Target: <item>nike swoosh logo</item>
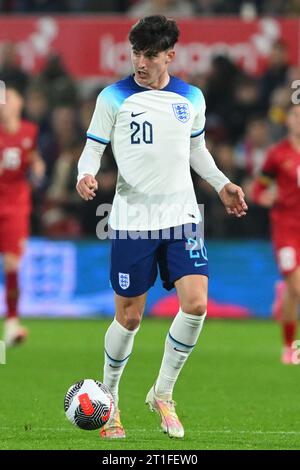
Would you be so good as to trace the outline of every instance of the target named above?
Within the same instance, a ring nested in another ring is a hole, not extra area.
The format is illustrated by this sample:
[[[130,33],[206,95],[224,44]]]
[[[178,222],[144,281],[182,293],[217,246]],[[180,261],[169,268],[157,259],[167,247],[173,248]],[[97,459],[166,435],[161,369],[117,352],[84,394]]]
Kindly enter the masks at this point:
[[[136,117],[142,114],[146,113],[147,112],[133,113],[132,111],[131,116],[132,117]]]
[[[208,264],[206,263],[199,263],[195,262],[194,264],[196,268],[197,267],[205,266]]]
[[[189,217],[190,215],[190,217],[195,219],[196,218],[195,215],[191,214],[187,214]]]
[[[181,350],[175,347],[174,346],[174,350],[180,352],[186,353],[188,351]]]

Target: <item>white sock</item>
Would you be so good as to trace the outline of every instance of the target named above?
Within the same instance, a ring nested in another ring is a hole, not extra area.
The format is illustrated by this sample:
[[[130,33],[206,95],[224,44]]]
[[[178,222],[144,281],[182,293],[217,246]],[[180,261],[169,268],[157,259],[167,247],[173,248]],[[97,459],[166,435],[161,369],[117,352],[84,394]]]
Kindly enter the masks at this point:
[[[199,336],[203,325],[206,314],[199,316],[184,313],[181,308],[173,321],[173,322],[167,335],[163,359],[157,380],[155,386],[155,393],[167,399],[171,399],[172,397],[173,389],[182,368],[197,342]]]
[[[139,328],[133,330],[129,330],[123,327],[115,318],[107,330],[105,337],[105,353],[104,374],[103,383],[109,387],[114,398],[116,409],[118,406],[118,393],[119,383],[123,372],[133,348],[134,338]]]

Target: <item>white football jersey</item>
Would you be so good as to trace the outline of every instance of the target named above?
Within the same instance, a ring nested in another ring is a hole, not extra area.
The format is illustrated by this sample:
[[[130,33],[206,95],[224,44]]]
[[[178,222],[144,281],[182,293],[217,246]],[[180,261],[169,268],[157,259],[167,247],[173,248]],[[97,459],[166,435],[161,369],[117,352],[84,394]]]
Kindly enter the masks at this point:
[[[190,171],[190,139],[204,133],[205,115],[205,102],[202,92],[197,88],[175,77],[171,77],[167,86],[159,91],[138,86],[132,75],[105,88],[98,97],[96,107],[87,133],[87,137],[105,145],[111,142],[112,148],[118,168],[118,178],[110,221],[111,228],[118,230],[156,230],[193,222],[198,224],[201,218],[194,191]]]

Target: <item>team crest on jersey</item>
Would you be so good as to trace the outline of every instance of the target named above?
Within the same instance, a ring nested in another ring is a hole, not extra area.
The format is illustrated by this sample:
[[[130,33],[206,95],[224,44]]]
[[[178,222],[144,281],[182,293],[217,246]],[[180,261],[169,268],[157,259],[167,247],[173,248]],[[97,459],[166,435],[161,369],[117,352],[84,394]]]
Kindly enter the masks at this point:
[[[172,105],[175,116],[179,121],[184,123],[188,121],[190,117],[190,115],[189,108],[187,103],[177,103]]]
[[[127,289],[130,285],[130,275],[127,273],[120,273],[119,271],[119,283],[120,287],[124,290]]]

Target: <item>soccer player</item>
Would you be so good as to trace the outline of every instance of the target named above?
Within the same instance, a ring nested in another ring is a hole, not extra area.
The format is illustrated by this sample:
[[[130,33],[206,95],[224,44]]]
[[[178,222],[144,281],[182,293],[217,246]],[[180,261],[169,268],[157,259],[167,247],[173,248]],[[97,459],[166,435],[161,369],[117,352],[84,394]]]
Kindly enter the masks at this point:
[[[299,215],[300,201],[300,105],[291,105],[287,113],[287,123],[288,133],[287,137],[272,147],[267,154],[261,173],[255,181],[253,189],[253,199],[260,205],[271,208],[271,218],[272,238],[279,269],[286,283],[278,285],[278,293],[283,299],[277,304],[281,306],[280,316],[284,346],[281,359],[284,364],[293,364],[293,352],[292,343],[296,339],[298,306],[300,302],[300,219]]]
[[[118,408],[118,388],[121,377],[132,351],[134,338],[139,328],[145,305],[148,290],[155,282],[158,264],[164,287],[168,290],[175,286],[180,302],[180,309],[167,334],[163,358],[158,376],[146,397],[146,403],[161,415],[161,428],[171,437],[183,437],[184,429],[176,413],[173,398],[173,389],[179,374],[196,344],[202,328],[206,314],[208,279],[208,269],[206,252],[202,239],[188,234],[190,229],[200,223],[200,213],[197,205],[190,172],[190,166],[216,189],[228,213],[240,217],[245,215],[247,208],[241,188],[233,184],[216,166],[206,147],[204,138],[205,102],[201,91],[179,79],[169,75],[168,68],[175,56],[174,46],[178,39],[179,31],[175,21],[159,15],[142,18],[131,30],[129,36],[132,49],[132,59],[134,74],[107,87],[100,93],[87,135],[87,142],[79,161],[77,190],[84,200],[92,200],[98,187],[95,177],[100,167],[100,160],[106,145],[111,141],[118,169],[118,180],[109,224],[116,235],[112,241],[110,281],[115,293],[116,316],[105,335],[105,351],[104,382],[112,391],[117,406],[114,416],[101,432],[102,438],[123,438],[125,434]]]
[[[20,325],[18,315],[18,302],[19,294],[18,273],[25,242],[28,237],[31,206],[31,200],[30,185],[27,178],[29,170],[36,183],[42,179],[44,172],[44,164],[36,150],[37,128],[35,124],[22,120],[23,98],[16,87],[8,84],[6,92],[6,103],[0,106],[0,232],[0,251],[3,255],[3,261],[5,277],[5,286],[7,309],[6,318],[4,324],[4,341],[8,347],[25,340],[27,335],[27,330]]]

